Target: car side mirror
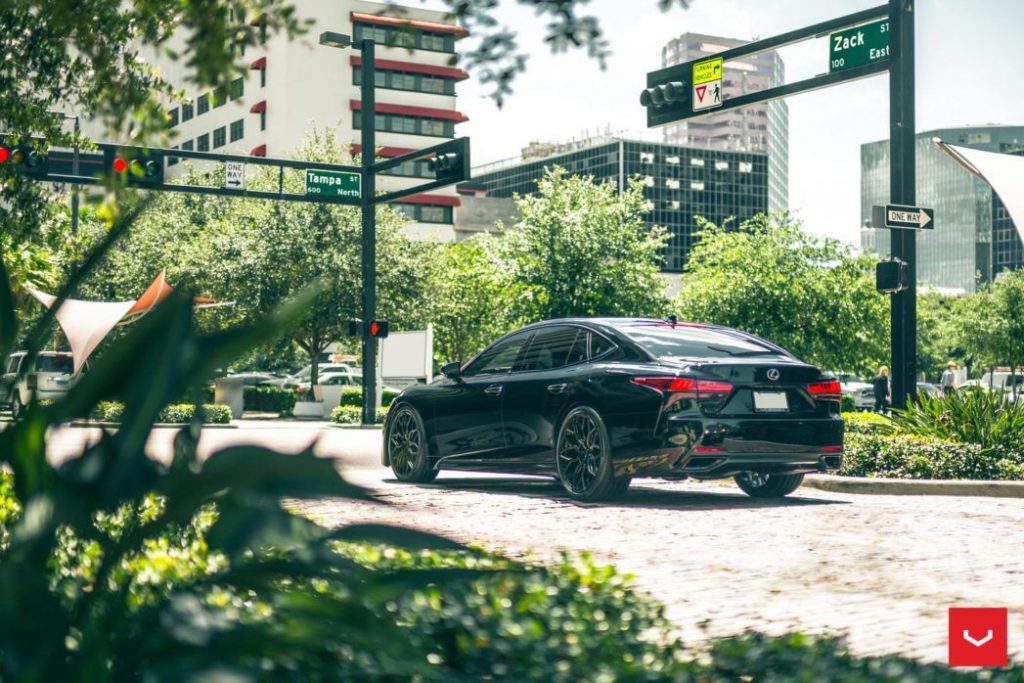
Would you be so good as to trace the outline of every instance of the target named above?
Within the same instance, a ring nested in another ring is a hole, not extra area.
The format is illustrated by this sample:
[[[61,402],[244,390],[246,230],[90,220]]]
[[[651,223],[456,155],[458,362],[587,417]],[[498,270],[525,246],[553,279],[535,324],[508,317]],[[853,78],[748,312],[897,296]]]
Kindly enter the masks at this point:
[[[441,373],[446,377],[453,380],[459,380],[462,375],[461,368],[463,364],[459,361],[454,361],[441,366]]]

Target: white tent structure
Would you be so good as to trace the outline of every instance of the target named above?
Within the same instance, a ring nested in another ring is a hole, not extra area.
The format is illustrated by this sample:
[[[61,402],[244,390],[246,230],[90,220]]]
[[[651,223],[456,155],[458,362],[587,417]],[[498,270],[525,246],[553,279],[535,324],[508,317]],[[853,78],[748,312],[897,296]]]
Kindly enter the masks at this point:
[[[166,282],[165,272],[161,271],[142,295],[136,301],[102,302],[67,299],[62,303],[55,316],[70,345],[74,363],[74,373],[78,373],[92,353],[114,327],[132,322],[146,314],[167,298],[174,289]],[[28,291],[49,310],[56,301],[57,297],[29,287]],[[195,298],[198,308],[226,305],[210,299]]]
[[[979,150],[944,143],[938,138],[934,138],[934,142],[968,170],[989,184],[1002,201],[1015,225],[1019,235],[1024,241],[1024,156],[1020,156]]]

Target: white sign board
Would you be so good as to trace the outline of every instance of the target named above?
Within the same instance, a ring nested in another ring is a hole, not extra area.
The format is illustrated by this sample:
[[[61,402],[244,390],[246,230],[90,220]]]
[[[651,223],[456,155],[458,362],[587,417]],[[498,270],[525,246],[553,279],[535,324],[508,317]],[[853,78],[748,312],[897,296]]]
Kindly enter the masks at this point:
[[[232,189],[245,189],[245,163],[237,161],[225,161],[225,188]]]
[[[698,111],[722,105],[722,80],[718,79],[693,86],[693,92],[692,107],[693,111]]]
[[[425,331],[391,332],[381,343],[381,374],[386,384],[387,378],[418,379],[430,380],[433,373],[433,326],[429,325]]]

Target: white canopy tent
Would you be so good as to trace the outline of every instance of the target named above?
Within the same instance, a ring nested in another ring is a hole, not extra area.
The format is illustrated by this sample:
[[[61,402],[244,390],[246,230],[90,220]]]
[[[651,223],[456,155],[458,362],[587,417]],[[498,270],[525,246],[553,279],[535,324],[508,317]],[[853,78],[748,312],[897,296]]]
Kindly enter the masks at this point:
[[[944,143],[938,138],[934,138],[934,142],[968,170],[989,184],[1002,201],[1015,225],[1019,235],[1024,241],[1024,156],[1020,156],[979,150]]]

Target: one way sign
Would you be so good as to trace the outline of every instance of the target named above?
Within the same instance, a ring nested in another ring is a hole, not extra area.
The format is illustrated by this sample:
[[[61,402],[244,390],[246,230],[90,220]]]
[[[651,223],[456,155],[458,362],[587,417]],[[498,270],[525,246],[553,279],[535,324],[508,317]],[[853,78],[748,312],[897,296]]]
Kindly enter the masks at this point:
[[[229,189],[245,189],[245,166],[244,162],[232,161],[225,161],[225,187]]]
[[[934,229],[934,210],[929,208],[890,204],[885,206],[874,206],[872,213],[872,224],[874,228]]]

